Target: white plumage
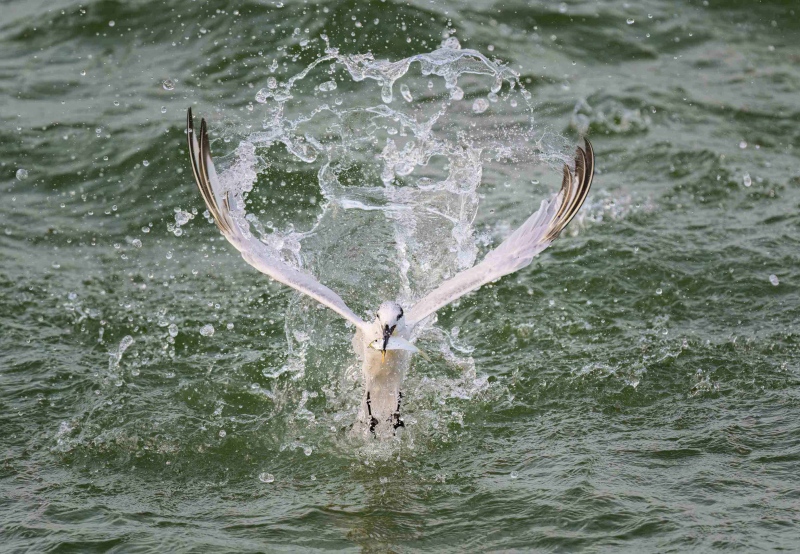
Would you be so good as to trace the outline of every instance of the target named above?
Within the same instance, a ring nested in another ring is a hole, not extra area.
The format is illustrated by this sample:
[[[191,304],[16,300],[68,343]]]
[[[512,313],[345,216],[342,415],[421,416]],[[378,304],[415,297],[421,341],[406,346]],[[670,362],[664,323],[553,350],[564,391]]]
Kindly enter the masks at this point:
[[[483,285],[525,267],[552,242],[577,213],[587,196],[594,173],[594,154],[591,144],[585,139],[585,149],[577,148],[574,174],[565,164],[561,190],[551,198],[542,201],[539,209],[495,249],[489,252],[481,262],[445,281],[406,311],[396,302],[383,302],[373,322],[366,322],[356,315],[337,294],[310,275],[284,263],[270,251],[269,247],[240,226],[247,224],[232,217],[228,193],[221,189],[210,153],[206,122],[201,120],[199,138],[195,132],[191,109],[187,113],[187,135],[193,175],[209,211],[221,232],[249,264],[264,274],[309,296],[355,325],[357,329],[352,341],[354,350],[362,361],[365,386],[360,419],[365,429],[379,437],[392,436],[401,425],[402,383],[415,349],[409,342],[414,327],[441,308]]]

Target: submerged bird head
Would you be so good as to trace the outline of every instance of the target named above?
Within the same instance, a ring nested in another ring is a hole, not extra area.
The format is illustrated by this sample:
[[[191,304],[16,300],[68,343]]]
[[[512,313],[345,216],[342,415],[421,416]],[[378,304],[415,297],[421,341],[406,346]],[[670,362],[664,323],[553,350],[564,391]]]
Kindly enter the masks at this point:
[[[402,329],[404,326],[403,318],[404,314],[402,307],[395,302],[388,301],[381,304],[376,316],[376,323],[380,328],[383,335],[383,344],[381,349],[382,355],[382,360],[385,359],[386,348],[391,337],[398,327]]]

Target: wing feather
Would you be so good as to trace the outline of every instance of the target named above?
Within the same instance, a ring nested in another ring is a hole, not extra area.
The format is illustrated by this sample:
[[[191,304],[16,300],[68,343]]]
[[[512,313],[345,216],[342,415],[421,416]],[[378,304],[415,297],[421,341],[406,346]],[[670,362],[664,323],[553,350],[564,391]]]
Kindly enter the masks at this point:
[[[187,112],[187,136],[193,175],[205,203],[217,226],[225,237],[241,254],[245,261],[264,274],[309,296],[359,327],[365,327],[364,321],[353,312],[335,292],[319,282],[310,275],[292,267],[277,258],[266,245],[251,234],[243,232],[238,221],[234,220],[231,214],[228,193],[221,189],[211,156],[206,121],[201,119],[199,139],[195,134],[191,108]]]
[[[574,174],[566,164],[563,171],[562,186],[559,192],[549,199],[543,200],[538,211],[532,215],[497,248],[489,252],[479,264],[452,277],[419,301],[406,314],[406,324],[412,327],[444,306],[488,283],[525,267],[556,238],[577,213],[587,197],[594,174],[594,152],[589,140],[585,139],[585,149],[577,147]]]

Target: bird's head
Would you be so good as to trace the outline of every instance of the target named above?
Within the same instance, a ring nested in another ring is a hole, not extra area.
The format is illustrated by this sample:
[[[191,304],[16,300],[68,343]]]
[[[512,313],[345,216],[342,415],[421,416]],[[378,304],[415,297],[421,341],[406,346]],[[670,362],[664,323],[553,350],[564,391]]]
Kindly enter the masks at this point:
[[[402,329],[404,326],[404,322],[403,318],[404,314],[402,307],[395,302],[388,301],[383,303],[378,310],[376,317],[376,323],[381,330],[383,337],[382,357],[385,359],[386,348],[390,338],[398,328]]]

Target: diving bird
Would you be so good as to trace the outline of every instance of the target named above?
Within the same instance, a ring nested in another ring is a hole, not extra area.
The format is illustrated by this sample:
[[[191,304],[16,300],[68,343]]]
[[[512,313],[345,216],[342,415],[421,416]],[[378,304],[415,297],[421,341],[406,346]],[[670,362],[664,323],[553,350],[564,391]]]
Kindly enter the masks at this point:
[[[413,354],[425,355],[411,342],[413,330],[436,311],[484,285],[528,266],[534,257],[547,248],[578,212],[587,197],[594,174],[594,151],[588,140],[584,139],[584,148],[577,147],[573,171],[564,164],[561,191],[542,201],[538,210],[479,263],[447,280],[406,310],[397,302],[389,300],[380,305],[372,321],[365,321],[350,309],[338,295],[311,275],[285,263],[276,256],[267,245],[251,234],[248,223],[232,215],[230,193],[222,188],[212,161],[206,122],[201,120],[198,137],[194,127],[191,107],[187,114],[187,137],[193,175],[210,214],[223,235],[241,254],[245,261],[264,274],[312,298],[353,324],[356,330],[352,342],[353,349],[361,361],[365,385],[359,419],[365,431],[379,437],[391,437],[403,423],[400,414],[403,397],[401,386]]]

